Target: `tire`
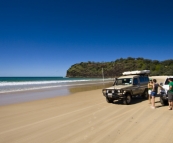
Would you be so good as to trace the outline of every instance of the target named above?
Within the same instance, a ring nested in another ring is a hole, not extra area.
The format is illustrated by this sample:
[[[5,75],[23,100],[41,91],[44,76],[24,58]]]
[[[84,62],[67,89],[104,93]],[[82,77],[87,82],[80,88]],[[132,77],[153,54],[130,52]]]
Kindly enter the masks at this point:
[[[143,94],[142,93],[142,98],[147,99],[148,99],[149,94],[148,96],[148,90],[146,88]]]
[[[106,97],[106,101],[109,103],[113,103],[113,99],[108,99],[110,98]]]
[[[167,100],[163,100],[161,96],[160,98],[160,102],[163,106],[168,105],[168,101]]]
[[[132,102],[132,98],[130,94],[128,94],[124,97],[123,102],[124,105],[128,105]]]

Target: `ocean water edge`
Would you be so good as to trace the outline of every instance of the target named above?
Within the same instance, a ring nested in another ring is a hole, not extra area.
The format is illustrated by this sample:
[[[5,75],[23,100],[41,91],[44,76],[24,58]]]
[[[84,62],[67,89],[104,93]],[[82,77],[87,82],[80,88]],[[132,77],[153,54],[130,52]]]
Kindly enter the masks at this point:
[[[75,78],[57,77],[0,77],[0,93],[4,93],[22,91],[32,90],[41,89],[45,89],[69,87],[74,86],[85,85],[96,84],[100,84],[110,82],[114,80],[111,78],[104,78],[106,79],[100,78]]]

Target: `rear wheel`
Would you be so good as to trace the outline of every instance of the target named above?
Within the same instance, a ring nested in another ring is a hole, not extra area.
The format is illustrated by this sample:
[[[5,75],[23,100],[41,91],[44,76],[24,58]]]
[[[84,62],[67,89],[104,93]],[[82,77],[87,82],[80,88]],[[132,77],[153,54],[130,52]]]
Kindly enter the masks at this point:
[[[132,99],[131,95],[129,94],[127,94],[123,100],[123,104],[128,105],[131,103]]]
[[[148,90],[146,88],[143,94],[142,93],[142,98],[147,99],[148,99],[149,94],[148,96]]]

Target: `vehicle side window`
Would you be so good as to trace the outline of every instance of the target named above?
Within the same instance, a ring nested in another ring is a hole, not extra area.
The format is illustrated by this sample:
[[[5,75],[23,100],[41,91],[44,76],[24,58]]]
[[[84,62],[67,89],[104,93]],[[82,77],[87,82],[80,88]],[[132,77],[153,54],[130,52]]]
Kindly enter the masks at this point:
[[[148,82],[149,82],[149,78],[147,77],[145,77],[145,81]]]
[[[139,76],[140,82],[145,82],[145,77],[141,76],[140,78]]]
[[[165,82],[165,85],[168,85],[169,84],[168,77]],[[173,78],[171,78],[172,79],[173,81]]]
[[[133,85],[138,85],[138,80],[139,79],[135,78],[133,80]]]
[[[165,85],[168,85],[169,84],[168,77],[165,82]]]
[[[143,82],[143,77],[139,77],[140,82]]]
[[[140,78],[139,76],[140,82],[149,82],[149,78],[146,76],[141,76]]]

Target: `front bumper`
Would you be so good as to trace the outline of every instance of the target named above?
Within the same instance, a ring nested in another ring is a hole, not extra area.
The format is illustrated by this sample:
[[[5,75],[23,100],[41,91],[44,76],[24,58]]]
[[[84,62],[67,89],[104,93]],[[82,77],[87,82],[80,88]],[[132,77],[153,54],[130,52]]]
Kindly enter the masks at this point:
[[[102,92],[105,97],[107,98],[116,100],[124,98],[124,94],[122,93],[117,92],[117,90],[103,90]]]

